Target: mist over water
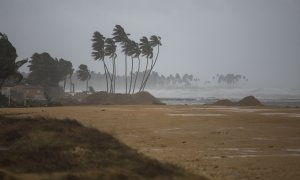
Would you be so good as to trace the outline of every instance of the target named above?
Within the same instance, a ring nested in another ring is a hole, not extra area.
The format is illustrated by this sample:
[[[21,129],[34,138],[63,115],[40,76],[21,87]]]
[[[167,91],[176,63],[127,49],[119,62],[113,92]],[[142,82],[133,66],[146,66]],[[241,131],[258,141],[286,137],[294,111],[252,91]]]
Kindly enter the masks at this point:
[[[211,87],[201,87],[203,88],[189,89],[147,89],[150,93],[159,98],[164,102],[168,104],[204,104],[214,102],[220,99],[229,99],[235,101],[239,100],[246,96],[253,95],[262,102],[267,105],[288,106],[300,106],[300,88],[296,89],[290,88],[233,88]]]

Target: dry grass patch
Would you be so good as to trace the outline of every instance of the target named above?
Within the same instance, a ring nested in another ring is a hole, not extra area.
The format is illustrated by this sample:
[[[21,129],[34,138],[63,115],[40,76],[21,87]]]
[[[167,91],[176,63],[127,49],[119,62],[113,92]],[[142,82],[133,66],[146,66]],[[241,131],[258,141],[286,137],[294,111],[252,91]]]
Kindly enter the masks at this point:
[[[203,177],[192,174],[181,168],[168,163],[164,163],[149,158],[120,142],[109,134],[101,132],[95,129],[83,127],[78,121],[67,119],[61,120],[46,118],[10,118],[1,116],[0,119],[0,170],[0,177],[10,177],[17,179],[26,179],[26,177],[37,177],[37,179],[45,179],[49,178],[49,173],[54,174],[55,179],[206,179]],[[14,174],[13,177],[10,173]]]

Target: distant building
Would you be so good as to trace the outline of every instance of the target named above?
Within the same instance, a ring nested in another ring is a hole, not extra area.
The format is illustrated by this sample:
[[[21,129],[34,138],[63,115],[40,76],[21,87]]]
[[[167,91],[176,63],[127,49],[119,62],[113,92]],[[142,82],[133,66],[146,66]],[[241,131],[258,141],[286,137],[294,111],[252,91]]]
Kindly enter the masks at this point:
[[[40,86],[22,85],[15,85],[17,86],[9,87],[2,87],[1,90],[1,94],[2,94],[14,100],[18,101],[26,99],[27,100],[39,100],[43,101],[47,99],[46,98],[44,94],[44,88]]]

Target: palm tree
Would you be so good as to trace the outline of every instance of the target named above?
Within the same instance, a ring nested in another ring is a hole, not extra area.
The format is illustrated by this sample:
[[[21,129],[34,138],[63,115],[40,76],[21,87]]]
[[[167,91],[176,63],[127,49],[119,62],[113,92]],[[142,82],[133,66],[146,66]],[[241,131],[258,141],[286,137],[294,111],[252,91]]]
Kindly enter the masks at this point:
[[[133,61],[133,58],[137,58],[138,60],[138,67],[135,78],[133,89],[133,93],[134,93],[137,80],[140,68],[140,59],[139,57],[141,53],[141,51],[139,47],[138,43],[134,42],[136,41],[131,41],[131,44],[130,49],[128,54],[132,57],[132,59]],[[132,71],[133,71],[132,69],[131,73],[132,75]],[[132,63],[133,65],[133,62]]]
[[[81,81],[86,81],[86,94],[88,93],[89,85],[88,87],[88,82],[91,77],[90,71],[88,69],[87,65],[81,64],[79,66],[79,70],[77,70],[77,78]]]
[[[150,44],[150,42],[149,42],[147,37],[144,37],[140,39],[140,45],[139,43],[140,47],[142,56],[146,56],[146,59],[147,61],[143,77],[142,82],[140,87],[139,92],[143,89],[143,85],[145,81],[145,77],[147,72],[149,57],[151,60],[153,57],[153,49]]]
[[[128,93],[131,94],[132,83],[133,73],[133,60],[134,56],[133,58],[134,52],[133,53],[134,44],[135,42],[131,40],[128,40],[127,44],[126,42],[126,46],[125,44],[123,49],[125,54],[126,53],[129,56],[131,56],[131,67],[130,78],[130,82],[129,89]]]
[[[63,88],[65,92],[67,78],[70,74],[72,70],[72,63],[69,61],[65,60],[61,58],[58,61],[57,59],[59,67],[61,75],[62,75],[63,79]]]
[[[125,92],[127,95],[127,57],[128,55],[126,50],[124,50],[129,41],[128,36],[131,34],[127,34],[123,28],[122,26],[118,25],[117,24],[113,30],[113,40],[114,38],[115,42],[117,42],[121,44],[123,49],[122,52],[124,52],[125,56],[125,80],[126,88]]]
[[[160,36],[152,35],[150,38],[150,44],[152,48],[157,47],[157,52],[156,57],[154,63],[153,62],[153,58],[152,61],[151,67],[145,81],[143,85],[143,90],[144,90],[149,77],[150,76],[153,69],[157,61],[159,53],[159,46],[163,45],[161,43],[161,38]]]
[[[112,59],[113,72],[112,74],[111,83],[111,87],[110,92],[113,93],[115,92],[115,87],[116,71],[115,60],[117,56],[116,53],[116,49],[117,45],[116,47],[114,40],[111,38],[107,38],[105,41],[105,46],[104,50],[105,52],[105,56],[107,56]]]
[[[74,85],[72,81],[72,78],[74,71],[73,67],[70,71],[69,77],[70,87],[70,93],[73,92],[74,92]]]
[[[107,89],[107,93],[108,91],[108,75],[111,82],[112,79],[110,73],[107,67],[104,59],[105,57],[105,49],[104,51],[105,38],[102,34],[97,31],[93,33],[92,43],[93,41],[92,47],[94,51],[92,52],[92,56],[93,56],[95,60],[101,60],[103,63],[104,68],[105,72],[106,81]]]
[[[29,61],[26,59],[19,61],[16,62],[17,54],[15,47],[12,45],[8,39],[8,37],[0,32],[0,88],[2,87],[6,80],[12,77],[16,79],[18,81],[20,81],[24,78],[23,77],[18,71],[19,68],[23,65]]]

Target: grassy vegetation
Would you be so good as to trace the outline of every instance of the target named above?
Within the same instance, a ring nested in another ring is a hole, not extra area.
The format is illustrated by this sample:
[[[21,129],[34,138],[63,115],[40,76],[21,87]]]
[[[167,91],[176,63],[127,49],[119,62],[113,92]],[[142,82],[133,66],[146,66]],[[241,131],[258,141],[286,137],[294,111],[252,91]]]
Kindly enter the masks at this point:
[[[84,179],[205,179],[204,177],[198,176],[190,173],[179,167],[167,163],[163,163],[145,156],[125,145],[121,143],[111,135],[99,131],[95,129],[85,127],[74,120],[67,119],[61,120],[45,118],[22,118],[22,119],[7,117],[0,117],[0,179]]]

